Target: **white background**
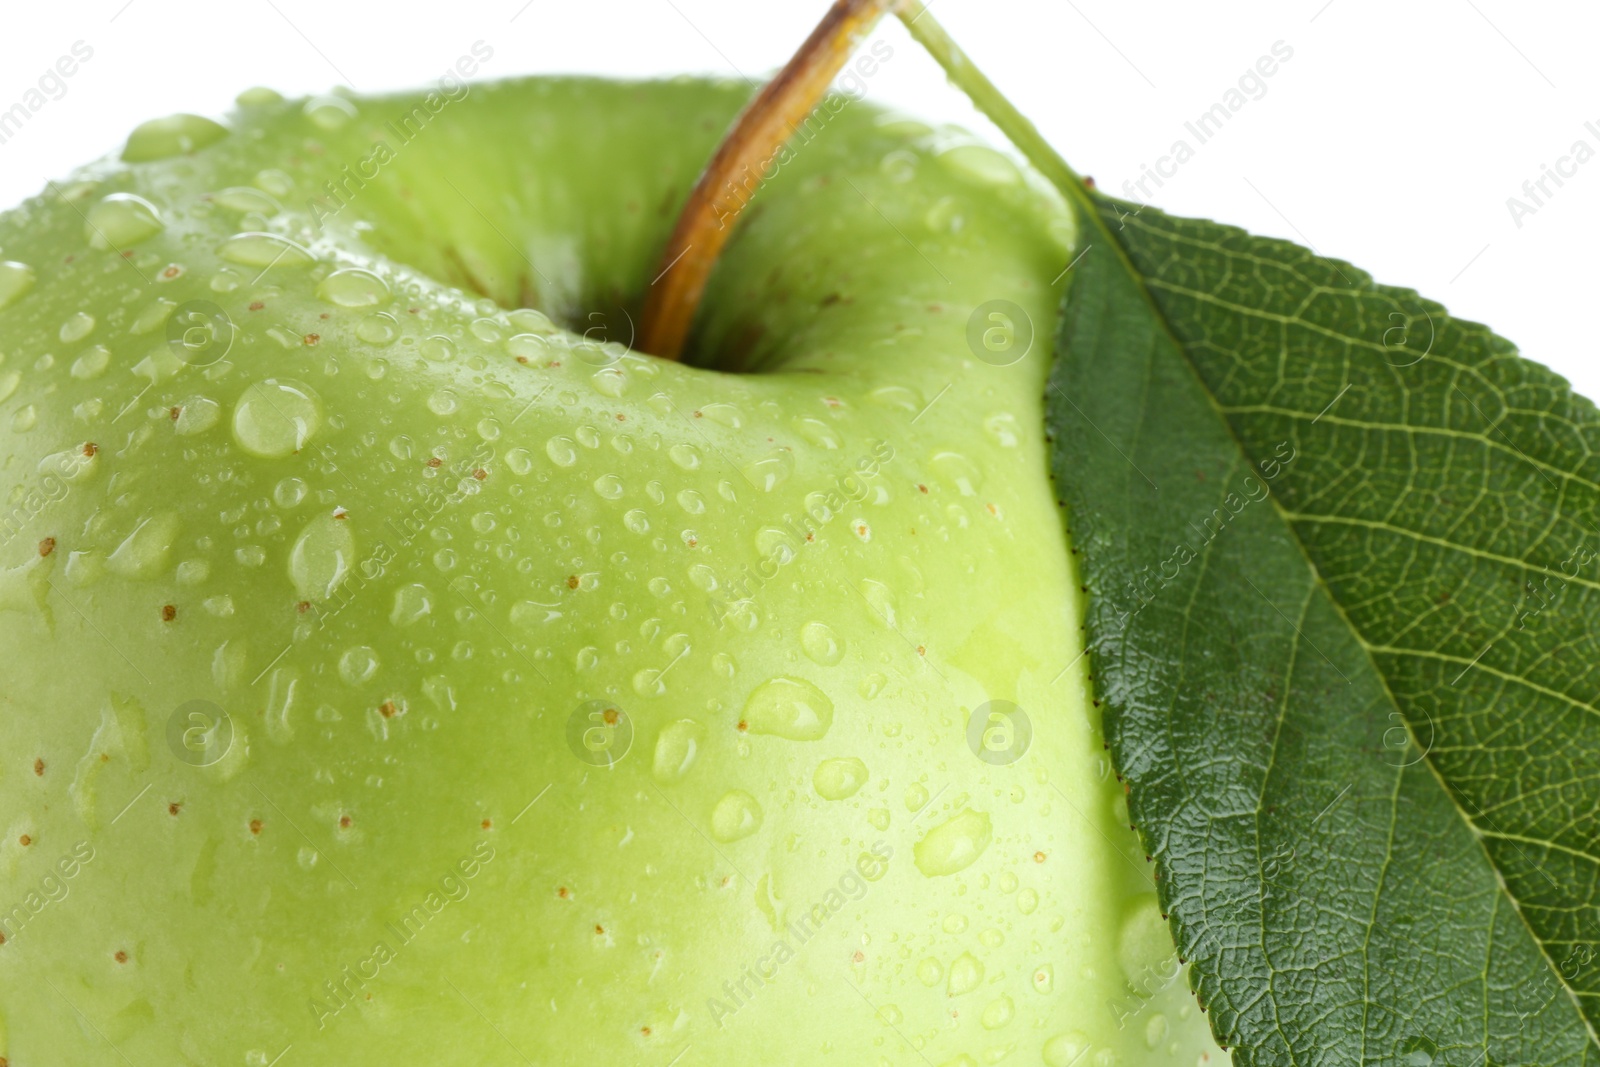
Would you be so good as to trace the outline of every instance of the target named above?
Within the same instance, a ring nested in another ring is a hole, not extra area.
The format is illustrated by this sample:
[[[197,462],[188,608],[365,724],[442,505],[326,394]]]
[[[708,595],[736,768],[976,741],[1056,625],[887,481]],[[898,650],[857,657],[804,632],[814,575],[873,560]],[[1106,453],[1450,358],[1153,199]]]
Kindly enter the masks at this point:
[[[932,12],[1076,167],[1113,192],[1166,152],[1184,130],[1280,39],[1295,53],[1252,100],[1152,198],[1157,206],[1295,239],[1439,300],[1459,316],[1485,321],[1598,398],[1600,373],[1590,315],[1596,304],[1595,237],[1600,231],[1600,157],[1586,165],[1518,228],[1506,201],[1583,138],[1600,153],[1600,79],[1600,9],[1589,3],[1480,0],[1238,0],[1222,5],[1179,0],[934,0]],[[0,112],[17,102],[76,40],[95,54],[0,152],[0,205],[12,204],[79,164],[119,147],[128,130],[146,118],[181,110],[220,116],[240,89],[259,84],[300,95],[344,83],[368,93],[429,83],[479,38],[495,49],[482,78],[565,71],[642,76],[692,71],[765,76],[782,63],[825,9],[826,0],[530,0],[364,4],[317,0],[109,0],[24,6],[11,0],[0,41]],[[986,125],[891,18],[880,30],[895,56],[871,82],[868,97],[935,119]]]

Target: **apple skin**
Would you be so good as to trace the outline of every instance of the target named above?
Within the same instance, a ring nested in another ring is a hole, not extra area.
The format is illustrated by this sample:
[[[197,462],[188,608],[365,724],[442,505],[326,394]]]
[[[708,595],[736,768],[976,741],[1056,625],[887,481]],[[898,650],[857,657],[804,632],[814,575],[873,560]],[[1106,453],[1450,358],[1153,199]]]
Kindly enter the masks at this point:
[[[1078,594],[1046,471],[1040,398],[1072,228],[1054,195],[968,135],[893,118],[853,101],[781,164],[746,210],[706,297],[692,348],[704,370],[622,351],[674,214],[749,87],[691,80],[646,84],[534,78],[427,96],[290,101],[252,90],[225,128],[183,118],[139,130],[127,148],[0,218],[0,283],[0,484],[6,509],[0,560],[0,811],[0,1052],[13,1067],[74,1063],[345,1064],[433,1063],[1124,1064],[1222,1060],[1181,977],[1104,747],[1080,649]],[[967,318],[991,298],[1020,304],[1035,330],[1028,356],[1004,368],[973,358]],[[968,715],[990,700],[1014,701],[1030,717],[1032,744],[1015,762],[979,760],[967,742]],[[226,711],[232,734],[185,733],[207,707]]]

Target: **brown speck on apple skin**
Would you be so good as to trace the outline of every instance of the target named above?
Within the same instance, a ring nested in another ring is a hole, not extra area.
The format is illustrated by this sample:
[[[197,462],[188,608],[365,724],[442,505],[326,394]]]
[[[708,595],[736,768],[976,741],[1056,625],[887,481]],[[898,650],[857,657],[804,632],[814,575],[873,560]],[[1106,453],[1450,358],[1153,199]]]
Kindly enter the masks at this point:
[[[478,468],[473,471],[472,475],[475,480],[484,481],[488,475],[484,469]]]
[[[613,708],[607,708],[602,714],[603,721],[609,725],[615,725],[620,717],[617,709]]]
[[[175,621],[177,611],[174,605],[169,604],[162,606],[161,613],[162,621],[169,622]]]
[[[579,586],[580,580],[576,574],[568,577],[566,583],[569,589],[576,590]]]
[[[19,838],[19,844],[24,847],[29,847],[32,843],[32,839],[30,835],[26,834],[22,834]]]
[[[486,831],[492,829],[492,820],[486,818],[481,821],[481,829]]]
[[[312,333],[304,336],[303,341],[306,346],[314,346],[320,343],[320,334]]]
[[[394,717],[397,713],[397,708],[394,701],[390,700],[382,702],[378,709],[381,715],[386,719]]]
[[[303,614],[309,611],[311,606],[310,601],[301,601],[296,604],[296,612]]]
[[[515,357],[517,362],[525,365],[529,363],[528,357],[523,356]]]
[[[616,416],[616,421],[622,422],[626,421],[626,415],[619,412]]]
[[[652,1031],[649,1026],[641,1026],[641,1035],[647,1037],[651,1036]]]
[[[603,926],[597,923],[594,928],[595,934],[598,936],[603,936],[606,932]]]
[[[38,545],[38,552],[41,557],[47,557],[54,551],[56,544],[55,538],[51,537],[46,537],[41,540]]]
[[[259,835],[262,831],[263,825],[261,819],[251,819],[248,824],[249,832],[253,835]]]
[[[36,758],[33,765],[33,769],[36,776],[43,777],[46,765],[42,758]]]
[[[173,421],[177,421],[180,417],[183,410],[181,406],[174,406],[169,409],[169,418]]]
[[[1046,856],[1045,852],[1041,851],[1035,851],[1033,858],[1035,863],[1041,864],[1045,862]]]
[[[92,442],[86,442],[81,450],[84,457],[91,458],[96,455],[99,449],[98,445]]]
[[[265,306],[264,302],[258,301],[253,301],[248,306],[248,311],[252,312],[262,310]]]
[[[442,466],[443,460],[437,457],[432,457],[427,461],[426,465],[430,468],[436,469]]]
[[[352,818],[348,815],[341,815],[339,822],[340,829],[348,829],[352,824]]]
[[[743,733],[748,731],[748,722],[742,719],[737,724],[736,728],[739,732]]]
[[[565,900],[570,899],[571,895],[570,890],[565,886],[558,888],[557,894],[559,898]]]
[[[927,494],[929,491],[926,485],[918,482],[917,486],[918,490],[923,494]]]
[[[114,955],[114,959],[117,963],[122,964],[127,962],[128,956],[126,952],[122,950],[118,950]]]
[[[181,810],[182,804],[181,802],[173,802],[168,805],[169,816],[177,816]]]

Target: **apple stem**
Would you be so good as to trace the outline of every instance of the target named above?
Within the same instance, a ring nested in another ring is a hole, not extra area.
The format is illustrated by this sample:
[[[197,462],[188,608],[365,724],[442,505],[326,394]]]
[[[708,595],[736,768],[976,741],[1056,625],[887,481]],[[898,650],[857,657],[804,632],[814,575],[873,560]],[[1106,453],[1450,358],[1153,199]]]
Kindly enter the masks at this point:
[[[739,115],[688,197],[662,255],[658,275],[646,294],[637,347],[664,359],[679,359],[712,269],[731,232],[731,224],[748,201],[748,186],[739,180],[752,171],[759,176],[825,94],[835,75],[885,12],[903,0],[837,0],[797,52]],[[744,197],[722,201],[724,188],[738,189]]]
[[[916,12],[902,6],[897,13],[910,34],[939,64],[953,84],[967,95],[976,107],[1001,130],[1028,162],[1067,197],[1088,211],[1091,218],[1096,217],[1096,209],[1085,182],[1041,134],[1035,125],[1016,108],[927,11],[927,4],[918,4]]]

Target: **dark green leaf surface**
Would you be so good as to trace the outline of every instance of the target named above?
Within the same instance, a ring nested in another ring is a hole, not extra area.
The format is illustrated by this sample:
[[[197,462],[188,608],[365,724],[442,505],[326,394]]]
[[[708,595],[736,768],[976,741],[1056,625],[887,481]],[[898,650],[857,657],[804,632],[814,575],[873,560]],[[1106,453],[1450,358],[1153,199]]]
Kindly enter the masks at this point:
[[[1242,1064],[1586,1064],[1600,1060],[1600,450],[1596,408],[1484,327],[1452,319],[1442,307],[1291,244],[1098,199],[1067,300],[1050,400],[1056,476],[1089,595],[1087,635],[1116,765],[1131,785],[1130,810],[1158,867],[1164,903],[1216,1033]]]

